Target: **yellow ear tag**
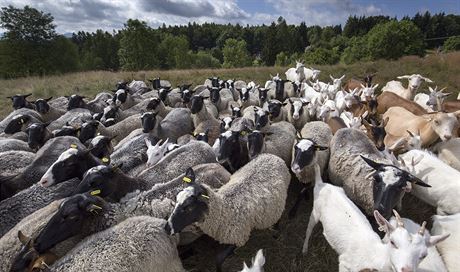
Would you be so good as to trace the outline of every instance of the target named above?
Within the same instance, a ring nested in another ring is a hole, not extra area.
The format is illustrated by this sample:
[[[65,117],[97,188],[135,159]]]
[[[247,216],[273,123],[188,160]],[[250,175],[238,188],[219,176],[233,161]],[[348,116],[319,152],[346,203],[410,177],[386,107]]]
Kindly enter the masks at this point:
[[[209,196],[202,194],[201,196],[205,198],[209,199]]]
[[[23,125],[25,123],[24,119],[20,119],[20,121]]]
[[[241,131],[240,135],[241,134],[243,136],[245,136],[247,134],[246,131]]]
[[[184,177],[183,180],[183,182],[188,183],[190,183],[192,180],[189,178],[188,177]]]
[[[103,163],[108,163],[109,161],[110,160],[106,157],[103,157],[102,160]]]
[[[195,132],[193,134],[194,138],[195,137],[199,134]]]
[[[101,192],[101,190],[97,189],[99,190],[95,190],[90,193],[90,194],[94,196],[95,195],[99,195]]]
[[[97,134],[97,136],[100,136],[101,135],[99,131]]]
[[[77,145],[75,144],[71,144],[70,147],[76,149],[77,149]]]

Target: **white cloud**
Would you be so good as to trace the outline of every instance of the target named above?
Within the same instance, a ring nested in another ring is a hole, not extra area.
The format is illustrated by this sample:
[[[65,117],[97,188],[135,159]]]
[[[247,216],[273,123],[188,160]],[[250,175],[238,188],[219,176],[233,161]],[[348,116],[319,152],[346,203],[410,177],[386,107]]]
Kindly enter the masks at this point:
[[[193,21],[198,23],[211,22],[221,23],[260,24],[269,24],[280,16],[284,17],[288,23],[299,23],[304,20],[308,25],[318,24],[323,26],[334,24],[344,23],[349,14],[363,14],[367,15],[378,14],[381,10],[375,5],[358,6],[350,0],[263,0],[273,7],[273,12],[267,11],[261,13],[256,10],[251,12],[243,10],[235,0],[120,0],[0,0],[0,6],[12,5],[16,7],[31,6],[43,11],[51,13],[54,17],[58,32],[62,33],[83,30],[87,31],[121,29],[126,21],[130,18],[143,20],[152,26],[158,26],[164,23],[168,25],[184,25]]]

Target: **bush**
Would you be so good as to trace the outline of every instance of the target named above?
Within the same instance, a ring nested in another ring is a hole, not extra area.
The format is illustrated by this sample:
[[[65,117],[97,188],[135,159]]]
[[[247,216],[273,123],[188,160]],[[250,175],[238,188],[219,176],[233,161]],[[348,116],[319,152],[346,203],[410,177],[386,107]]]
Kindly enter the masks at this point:
[[[405,20],[399,21],[392,21],[377,25],[371,29],[367,35],[367,43],[369,52],[369,56],[373,61],[381,58],[388,59],[397,59],[404,55],[415,55],[424,56],[424,43],[423,36],[420,30],[413,22]]]
[[[337,51],[335,50],[328,49],[322,48],[316,48],[312,50],[305,53],[304,56],[305,63],[309,64],[326,65],[330,65],[335,64],[339,61],[340,57]]]
[[[460,36],[455,36],[457,37],[451,37],[446,40],[443,46],[443,50],[446,52],[455,51],[459,51],[460,49]]]
[[[223,67],[228,68],[249,66],[251,64],[251,60],[248,52],[246,48],[246,42],[243,40],[238,40],[231,38],[225,41],[224,49],[222,49],[224,60]]]
[[[275,66],[284,67],[290,64],[290,60],[285,52],[281,52],[276,55],[276,57]]]
[[[367,58],[368,54],[367,42],[366,37],[362,37],[356,36],[357,37],[352,37],[349,41],[348,47],[346,47],[342,54],[341,59],[341,61],[345,63],[345,64],[349,64],[354,63],[358,61],[364,60]]]
[[[195,54],[191,53],[193,61],[193,67],[196,68],[219,68],[222,66],[221,65],[218,59],[214,57],[209,53],[204,51],[199,51]]]

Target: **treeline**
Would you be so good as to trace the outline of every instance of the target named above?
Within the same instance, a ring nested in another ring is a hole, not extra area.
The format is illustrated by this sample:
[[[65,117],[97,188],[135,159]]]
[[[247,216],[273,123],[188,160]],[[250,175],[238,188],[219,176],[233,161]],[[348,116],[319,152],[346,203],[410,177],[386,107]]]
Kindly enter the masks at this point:
[[[396,59],[404,55],[424,55],[427,49],[436,49],[443,45],[446,51],[460,49],[460,15],[432,14],[428,12],[399,20],[387,16],[349,17],[345,25],[325,26],[308,26],[304,23],[297,25],[290,25],[281,17],[269,25],[251,26],[191,23],[183,26],[162,26],[158,28],[152,28],[143,21],[129,19],[122,30],[110,32],[99,30],[93,33],[80,31],[69,38],[56,34],[52,16],[27,6],[21,9],[10,6],[1,8],[0,23],[7,31],[0,41],[0,77],[10,77],[50,74],[86,70],[121,70],[208,68],[274,65],[290,65],[297,59],[304,59],[308,65],[320,64],[351,63],[358,61],[381,59]]]

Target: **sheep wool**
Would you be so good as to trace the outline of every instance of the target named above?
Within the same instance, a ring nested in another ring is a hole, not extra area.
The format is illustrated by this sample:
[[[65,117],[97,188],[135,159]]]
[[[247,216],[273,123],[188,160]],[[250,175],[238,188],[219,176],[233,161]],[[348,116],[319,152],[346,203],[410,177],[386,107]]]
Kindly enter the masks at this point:
[[[290,180],[290,174],[287,167],[279,157],[269,154],[261,154],[253,160],[233,174],[228,182],[215,192],[212,189],[205,185],[209,195],[209,209],[202,222],[197,223],[197,226],[206,234],[212,237],[221,243],[242,246],[248,241],[252,229],[265,229],[275,224],[280,218],[284,209],[287,195],[287,190]]]

